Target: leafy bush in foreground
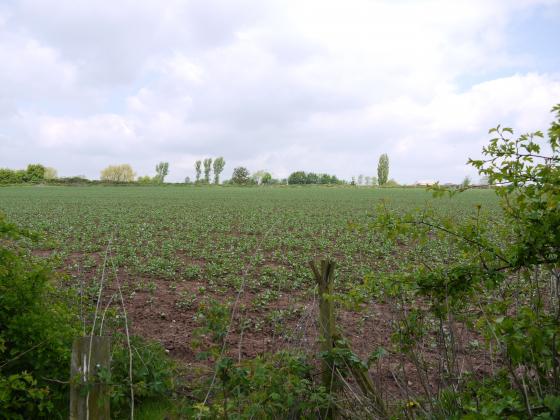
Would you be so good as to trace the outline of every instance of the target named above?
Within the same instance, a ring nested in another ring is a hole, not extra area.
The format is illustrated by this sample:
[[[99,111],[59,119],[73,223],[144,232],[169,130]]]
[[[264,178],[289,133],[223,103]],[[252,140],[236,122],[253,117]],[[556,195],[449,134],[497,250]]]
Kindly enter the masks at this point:
[[[202,418],[206,419],[223,418],[237,419],[260,418],[318,418],[321,409],[328,406],[329,396],[325,389],[315,384],[312,378],[313,366],[309,364],[303,356],[286,352],[279,352],[273,355],[259,356],[253,359],[237,363],[228,357],[222,357],[216,363],[216,382],[212,389],[211,398],[208,404],[196,403],[186,407],[182,414],[189,418]],[[200,391],[205,392],[209,387],[201,387]],[[206,395],[200,395],[202,400]]]
[[[32,262],[24,252],[23,239],[33,239],[33,235],[7,222],[4,216],[0,214],[0,415],[11,418],[30,418],[42,416],[58,411],[64,405],[68,392],[67,386],[63,382],[68,379],[72,338],[79,334],[77,319],[72,311],[71,294],[53,288],[49,270],[43,265]]]
[[[167,355],[163,347],[158,343],[144,340],[135,336],[130,338],[133,352],[132,369],[132,380],[134,392],[135,403],[150,399],[163,399],[171,397],[175,386],[174,378],[177,373],[173,362]],[[113,345],[111,365],[111,407],[112,415],[117,418],[126,417],[130,408],[129,354],[124,335],[119,334],[113,337]]]
[[[405,410],[407,416],[454,418],[560,418],[560,105],[553,107],[557,119],[550,128],[546,148],[538,142],[545,136],[539,131],[513,138],[513,129],[498,127],[489,131],[495,136],[483,150],[484,159],[468,161],[493,185],[501,203],[503,221],[489,218],[479,204],[471,220],[458,224],[452,217],[444,218],[427,210],[400,215],[381,207],[374,225],[396,243],[418,248],[417,260],[384,278],[367,279],[365,288],[378,297],[392,301],[400,313],[394,324],[393,342],[396,350],[413,363],[424,389]],[[477,357],[488,362],[490,371],[473,372],[464,367],[466,349],[458,339],[460,325],[485,341]],[[436,194],[453,196],[469,187],[465,185],[458,189],[433,188]],[[441,256],[426,252],[425,244],[440,242]],[[428,358],[425,347],[437,349]]]

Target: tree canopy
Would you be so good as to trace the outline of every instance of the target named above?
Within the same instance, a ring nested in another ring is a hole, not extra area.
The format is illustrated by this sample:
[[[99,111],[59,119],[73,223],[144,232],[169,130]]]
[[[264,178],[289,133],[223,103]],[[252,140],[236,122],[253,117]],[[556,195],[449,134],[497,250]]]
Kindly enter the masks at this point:
[[[107,167],[101,171],[100,179],[103,181],[120,182],[133,182],[136,176],[132,168],[129,164],[122,164],[120,165],[112,165]]]
[[[378,168],[377,167],[378,178],[378,182],[380,186],[386,184],[389,178],[389,160],[388,155],[385,153],[379,157]]]

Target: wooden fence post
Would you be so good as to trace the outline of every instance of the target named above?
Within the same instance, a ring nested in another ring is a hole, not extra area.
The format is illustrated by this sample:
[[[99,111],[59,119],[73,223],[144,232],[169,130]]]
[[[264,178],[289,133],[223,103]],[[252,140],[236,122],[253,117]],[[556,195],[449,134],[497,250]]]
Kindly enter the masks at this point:
[[[330,352],[335,346],[335,342],[337,335],[335,320],[334,305],[330,295],[332,295],[332,287],[335,264],[332,260],[320,260],[320,266],[314,261],[309,262],[319,289],[319,307],[320,311],[319,318],[319,327],[322,352]],[[322,376],[323,384],[328,392],[330,393],[338,388],[338,382],[334,371],[334,367],[325,359],[322,360]],[[336,417],[336,411],[335,407],[331,406],[322,414],[321,418],[327,418],[331,419]]]
[[[110,371],[110,338],[99,336],[87,336],[78,338],[74,341],[71,360],[70,397],[70,420],[110,420],[110,400],[108,384],[99,383],[97,376],[101,370]]]

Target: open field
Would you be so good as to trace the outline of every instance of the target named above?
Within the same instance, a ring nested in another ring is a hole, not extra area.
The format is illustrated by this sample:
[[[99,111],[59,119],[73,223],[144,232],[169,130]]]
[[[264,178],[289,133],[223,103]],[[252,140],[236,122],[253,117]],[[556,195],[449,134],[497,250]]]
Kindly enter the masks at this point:
[[[239,305],[233,329],[227,340],[229,354],[244,358],[286,347],[313,350],[316,343],[316,292],[308,263],[314,256],[329,256],[336,260],[337,291],[344,291],[363,281],[364,276],[396,269],[410,257],[406,247],[394,249],[372,229],[354,229],[366,225],[383,199],[389,207],[404,210],[432,207],[438,212],[461,220],[475,214],[477,204],[482,204],[485,211],[499,212],[497,202],[492,190],[469,191],[456,197],[434,200],[429,192],[419,189],[384,189],[337,187],[242,188],[227,187],[0,187],[0,208],[12,221],[42,233],[44,239],[36,245],[35,257],[50,259],[60,272],[67,274],[65,284],[81,289],[92,303],[95,299],[108,243],[123,285],[132,332],[161,342],[173,357],[188,363],[198,363],[192,344],[193,331],[197,328],[200,308],[212,300],[231,305],[239,296]],[[357,352],[365,356],[379,345],[389,347],[391,308],[383,302],[370,302],[365,311],[358,312],[345,308],[339,312],[340,322]],[[432,248],[431,252],[436,260],[452,250]],[[387,372],[386,381],[393,381]]]

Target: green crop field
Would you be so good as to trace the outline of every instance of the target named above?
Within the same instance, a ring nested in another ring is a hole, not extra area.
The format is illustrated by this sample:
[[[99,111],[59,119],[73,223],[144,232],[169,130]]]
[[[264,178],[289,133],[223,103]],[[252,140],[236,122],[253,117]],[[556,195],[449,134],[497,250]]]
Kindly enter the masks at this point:
[[[456,398],[471,398],[468,389],[504,367],[502,348],[485,345],[500,331],[512,332],[512,348],[521,349],[527,338],[502,321],[516,307],[543,295],[545,288],[533,287],[536,278],[514,270],[528,248],[515,245],[519,237],[494,189],[471,189],[437,198],[422,188],[380,188],[341,186],[295,186],[251,187],[172,185],[146,186],[30,186],[0,187],[0,212],[17,225],[39,235],[19,238],[27,261],[48,264],[56,273],[52,280],[64,298],[75,329],[82,325],[82,333],[113,336],[111,404],[117,417],[124,416],[134,389],[139,403],[139,418],[181,413],[178,418],[215,418],[237,410],[240,418],[284,412],[297,401],[308,403],[310,412],[327,406],[325,390],[331,387],[330,363],[338,369],[337,383],[347,389],[337,397],[341,408],[358,419],[371,409],[383,417],[388,411],[412,413],[439,394],[437,411],[448,414],[459,407],[445,400],[451,381],[464,381],[467,390]],[[319,292],[320,275],[313,272],[310,262],[327,259],[335,262],[331,293]],[[271,408],[266,401],[286,394],[288,402]],[[520,311],[520,325],[530,327],[532,313]],[[482,402],[495,411],[493,393]],[[554,293],[546,292],[547,305],[555,305]],[[504,385],[491,382],[487,389],[500,391]],[[355,405],[356,391],[369,397]],[[521,410],[518,395],[511,406]],[[521,350],[512,357],[525,357]]]
[[[313,336],[308,318],[313,306],[315,289],[308,263],[315,256],[327,256],[337,261],[336,289],[340,292],[362,282],[364,276],[394,270],[407,261],[409,251],[404,247],[396,251],[372,229],[364,229],[381,203],[393,209],[409,210],[429,208],[453,218],[465,219],[473,215],[479,203],[490,213],[499,209],[492,190],[469,191],[454,198],[433,199],[431,193],[421,189],[384,189],[337,187],[242,188],[226,187],[31,187],[0,188],[0,208],[12,221],[42,234],[42,240],[34,245],[36,258],[49,258],[58,270],[66,274],[67,286],[85,289],[91,299],[95,299],[109,243],[111,255],[124,286],[133,332],[159,341],[177,358],[191,362],[196,356],[190,342],[199,306],[210,299],[230,305],[241,290],[239,315],[229,341],[236,349],[239,336],[244,333],[243,342],[238,346],[245,357],[285,346],[289,347]],[[345,320],[353,328],[358,320],[362,328],[356,335],[363,336],[364,320],[351,317]],[[433,248],[434,258],[443,257],[439,252],[450,252]],[[366,350],[368,342],[360,345]]]

